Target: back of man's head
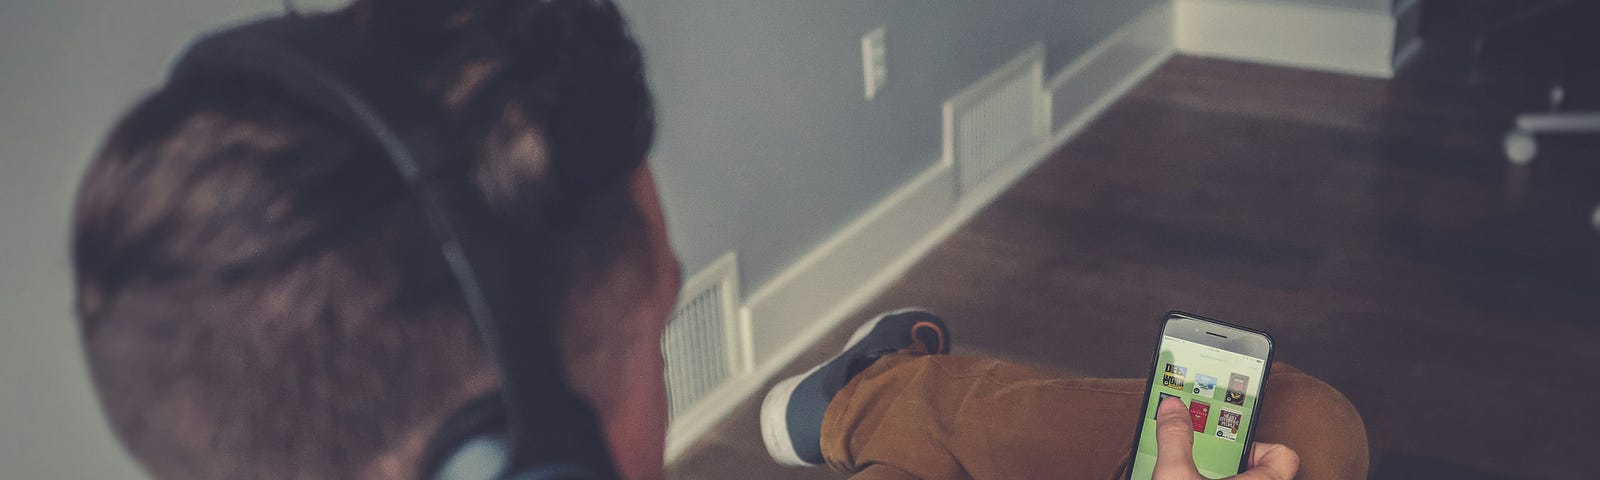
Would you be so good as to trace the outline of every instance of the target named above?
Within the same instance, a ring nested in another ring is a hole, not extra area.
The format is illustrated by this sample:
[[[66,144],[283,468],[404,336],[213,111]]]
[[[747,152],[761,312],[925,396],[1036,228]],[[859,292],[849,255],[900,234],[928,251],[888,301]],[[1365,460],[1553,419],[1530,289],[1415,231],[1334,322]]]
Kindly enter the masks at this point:
[[[73,248],[79,318],[93,378],[114,429],[131,452],[154,475],[165,478],[339,478],[411,475],[412,461],[444,416],[497,379],[424,220],[387,158],[347,128],[267,83],[243,81],[205,88],[163,88],[145,99],[120,121],[85,174],[76,207]],[[508,234],[499,239],[515,267],[532,268],[540,254],[568,261],[551,274],[564,278],[613,262],[635,249],[638,216],[624,185],[648,150],[655,127],[640,54],[614,5],[602,0],[371,1],[330,14],[368,36],[427,29],[436,45],[416,54],[417,74],[396,77],[439,105],[470,154],[461,159],[461,173]]]

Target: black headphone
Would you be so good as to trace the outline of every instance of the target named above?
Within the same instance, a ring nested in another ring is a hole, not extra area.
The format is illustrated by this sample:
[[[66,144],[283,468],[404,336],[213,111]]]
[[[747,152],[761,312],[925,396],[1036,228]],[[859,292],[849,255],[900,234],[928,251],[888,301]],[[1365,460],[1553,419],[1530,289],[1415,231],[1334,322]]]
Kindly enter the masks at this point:
[[[456,412],[434,435],[418,471],[421,477],[444,480],[479,479],[586,479],[617,478],[594,410],[567,385],[552,326],[537,314],[551,299],[529,298],[526,291],[553,291],[553,285],[518,285],[515,291],[505,255],[486,240],[495,231],[463,175],[458,173],[465,152],[439,107],[412,88],[388,80],[412,67],[400,53],[382,54],[371,44],[377,40],[356,33],[348,20],[330,15],[303,17],[291,14],[241,25],[197,40],[174,65],[168,84],[179,87],[242,81],[265,82],[280,88],[288,97],[333,118],[379,148],[403,180],[430,227],[484,345],[498,367],[500,391],[475,400]]]

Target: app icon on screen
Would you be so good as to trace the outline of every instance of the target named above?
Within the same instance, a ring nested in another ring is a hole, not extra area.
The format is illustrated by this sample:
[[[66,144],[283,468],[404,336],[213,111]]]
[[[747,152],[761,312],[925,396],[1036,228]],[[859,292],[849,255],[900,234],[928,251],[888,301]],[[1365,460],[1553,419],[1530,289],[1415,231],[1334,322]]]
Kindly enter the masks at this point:
[[[1178,398],[1181,403],[1182,399],[1178,396],[1165,393],[1161,393],[1157,403],[1155,409],[1152,409],[1156,412],[1152,414],[1153,421],[1159,414],[1159,405],[1164,402],[1165,398]]]
[[[1237,434],[1241,423],[1242,415],[1240,412],[1233,411],[1226,408],[1221,408],[1219,414],[1218,423],[1215,434],[1216,437],[1225,439],[1231,441],[1237,441]]]
[[[1186,367],[1168,363],[1165,367],[1162,378],[1162,385],[1179,391],[1183,391],[1185,386],[1187,371]]]
[[[1191,393],[1197,396],[1210,399],[1214,397],[1214,391],[1216,386],[1217,378],[1212,376],[1196,373]]]
[[[1242,406],[1244,402],[1245,393],[1249,380],[1248,376],[1232,372],[1224,401],[1233,404]]]
[[[1197,432],[1204,432],[1210,409],[1210,404],[1196,400],[1192,400],[1189,406],[1189,411],[1193,430]]]

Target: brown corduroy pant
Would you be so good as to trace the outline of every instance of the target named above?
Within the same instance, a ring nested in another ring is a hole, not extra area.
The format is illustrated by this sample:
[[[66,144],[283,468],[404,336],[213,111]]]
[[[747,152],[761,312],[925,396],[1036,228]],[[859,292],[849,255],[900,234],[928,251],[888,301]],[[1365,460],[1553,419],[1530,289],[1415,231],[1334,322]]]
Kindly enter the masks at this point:
[[[825,414],[821,442],[827,464],[858,479],[1114,479],[1126,474],[1145,386],[1144,379],[1065,378],[1006,361],[951,355],[923,355],[899,353],[884,357],[852,379],[833,399]],[[1300,479],[1365,479],[1368,465],[1368,447],[1364,426],[1357,411],[1343,395],[1327,384],[1283,363],[1275,363],[1266,384],[1257,440],[1285,444],[1300,454]]]

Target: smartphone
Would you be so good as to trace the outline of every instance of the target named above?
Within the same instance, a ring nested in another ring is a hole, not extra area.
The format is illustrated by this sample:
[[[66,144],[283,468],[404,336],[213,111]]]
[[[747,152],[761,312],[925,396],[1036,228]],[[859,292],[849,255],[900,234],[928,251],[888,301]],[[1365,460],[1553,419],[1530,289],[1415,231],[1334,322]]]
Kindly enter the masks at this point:
[[[1246,468],[1255,425],[1260,410],[1262,388],[1268,376],[1273,355],[1273,341],[1267,333],[1180,311],[1171,311],[1163,316],[1158,346],[1153,359],[1135,441],[1130,480],[1150,480],[1157,457],[1156,414],[1160,402],[1166,397],[1177,397],[1189,411],[1194,437],[1194,459],[1200,473],[1210,479],[1238,474]]]

